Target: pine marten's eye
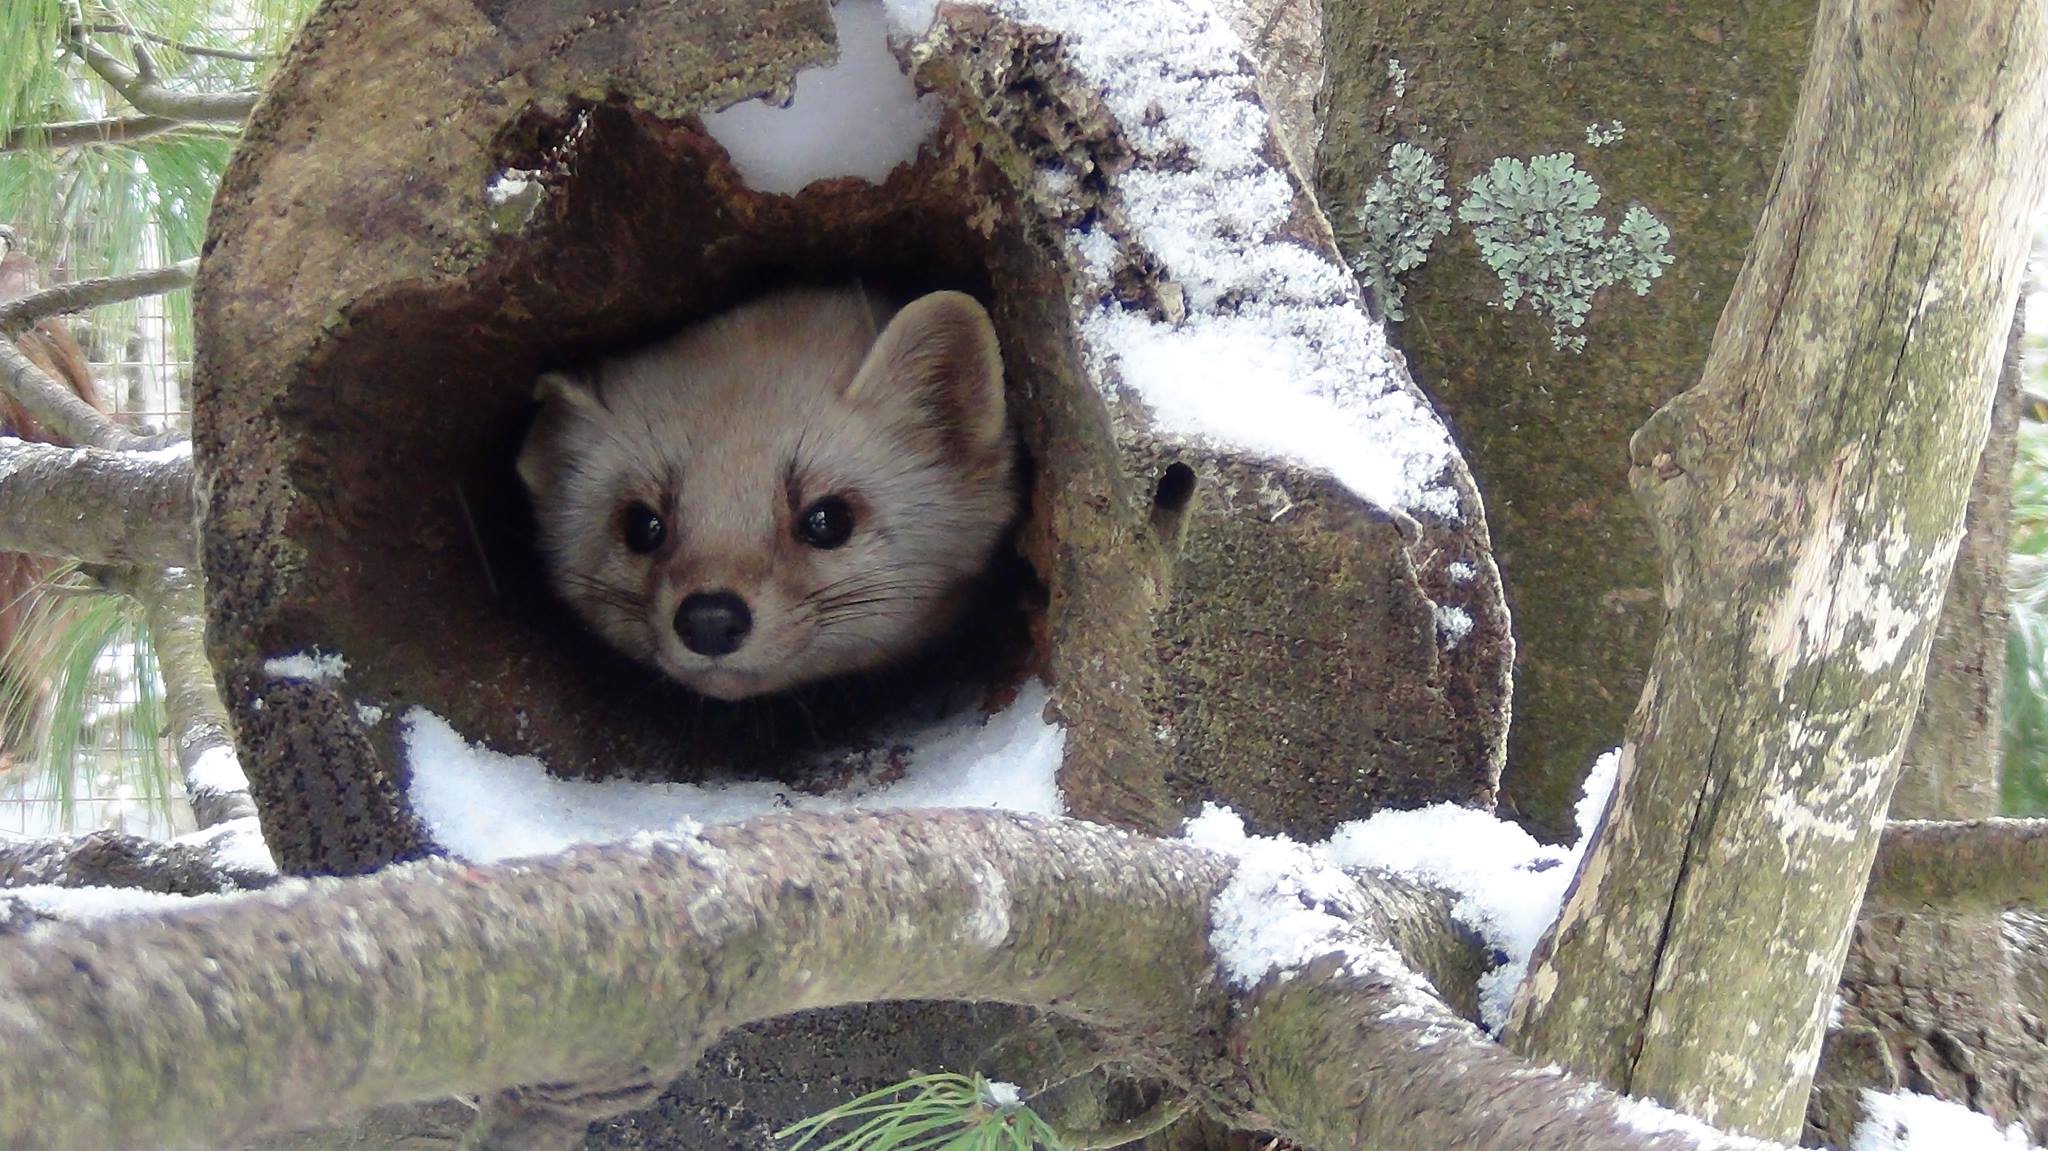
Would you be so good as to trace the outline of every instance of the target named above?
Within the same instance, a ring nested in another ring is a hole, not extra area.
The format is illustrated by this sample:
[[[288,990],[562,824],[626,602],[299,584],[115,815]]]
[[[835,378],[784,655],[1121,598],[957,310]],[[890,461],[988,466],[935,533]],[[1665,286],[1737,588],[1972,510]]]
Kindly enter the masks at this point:
[[[818,500],[805,509],[798,519],[796,530],[799,539],[812,546],[828,550],[838,548],[847,542],[853,532],[854,520],[852,509],[845,499],[836,496],[828,496]]]
[[[664,523],[653,509],[644,503],[636,501],[627,506],[622,515],[622,530],[624,541],[629,549],[638,554],[649,554],[659,547],[665,538],[666,530]]]

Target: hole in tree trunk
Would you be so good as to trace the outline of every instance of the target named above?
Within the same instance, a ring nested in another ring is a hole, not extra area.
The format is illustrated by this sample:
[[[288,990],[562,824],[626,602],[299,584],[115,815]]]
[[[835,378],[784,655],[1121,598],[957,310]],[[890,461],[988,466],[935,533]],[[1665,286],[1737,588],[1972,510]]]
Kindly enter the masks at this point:
[[[469,274],[426,286],[409,284],[355,301],[307,370],[308,383],[285,396],[285,423],[311,431],[291,478],[310,499],[293,535],[309,545],[305,634],[326,635],[359,672],[348,681],[357,698],[387,707],[419,704],[500,750],[536,752],[559,774],[686,779],[729,773],[829,781],[851,762],[888,764],[890,735],[970,706],[994,705],[1046,662],[1038,616],[1048,599],[1031,562],[1006,542],[986,594],[948,641],[908,668],[730,704],[700,698],[596,639],[549,590],[533,549],[530,510],[512,466],[534,409],[533,384],[539,371],[599,358],[646,342],[779,286],[861,281],[899,299],[949,287],[987,303],[1003,343],[1009,406],[1029,445],[1035,420],[1018,418],[1036,392],[1029,366],[1047,355],[1017,321],[996,268],[1030,262],[1027,244],[986,211],[991,175],[926,154],[879,187],[852,179],[816,183],[794,198],[753,194],[695,120],[666,121],[614,102],[520,119],[495,151],[501,162],[484,179],[503,218],[497,239]],[[385,209],[422,216],[407,226],[431,230],[436,188]]]

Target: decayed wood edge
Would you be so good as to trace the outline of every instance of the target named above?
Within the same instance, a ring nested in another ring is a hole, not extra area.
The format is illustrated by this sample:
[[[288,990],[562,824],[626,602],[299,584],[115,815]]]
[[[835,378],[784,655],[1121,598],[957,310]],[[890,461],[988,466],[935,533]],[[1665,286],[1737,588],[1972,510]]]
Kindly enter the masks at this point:
[[[174,451],[153,452],[65,447],[0,438],[0,550],[107,564],[191,567],[198,563],[192,466],[189,453]]]
[[[908,811],[873,814],[772,816],[683,838],[650,840],[486,867],[431,860],[352,880],[301,881],[190,912],[36,930],[0,956],[0,1141],[22,1151],[68,1151],[152,1144],[233,1145],[263,1131],[343,1117],[398,1100],[494,1091],[510,1083],[588,1082],[680,1069],[724,1029],[798,1009],[887,998],[991,999],[1043,1007],[1085,1021],[1150,1053],[1159,1073],[1229,1120],[1330,1144],[1355,1129],[1384,1151],[1440,1147],[1448,1130],[1475,1151],[1522,1149],[1537,1130],[1547,1145],[1583,1149],[1773,1146],[1646,1124],[1598,1088],[1519,1061],[1416,988],[1386,940],[1449,927],[1400,922],[1403,885],[1360,882],[1344,953],[1295,978],[1237,991],[1222,976],[1209,943],[1211,909],[1233,874],[1230,860],[1189,846],[1068,821],[982,811]]]

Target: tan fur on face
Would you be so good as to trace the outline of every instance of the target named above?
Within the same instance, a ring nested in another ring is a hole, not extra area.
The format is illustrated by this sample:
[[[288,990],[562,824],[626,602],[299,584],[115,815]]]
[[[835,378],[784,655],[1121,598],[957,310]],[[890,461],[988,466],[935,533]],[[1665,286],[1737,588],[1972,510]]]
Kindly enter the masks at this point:
[[[1018,505],[998,350],[986,312],[972,298],[951,291],[922,296],[883,325],[889,309],[861,289],[781,292],[578,374],[550,373],[539,382],[542,409],[519,458],[519,472],[532,495],[544,558],[557,592],[612,644],[705,694],[733,700],[900,661],[952,622],[964,587],[985,570]],[[687,595],[731,590],[749,605],[753,628],[737,651],[711,658],[687,650],[673,626],[678,606]],[[837,549],[823,550],[798,539],[796,520],[814,501],[836,494],[854,510],[853,535]],[[661,546],[646,556],[626,547],[622,516],[634,500],[656,510],[667,530]]]

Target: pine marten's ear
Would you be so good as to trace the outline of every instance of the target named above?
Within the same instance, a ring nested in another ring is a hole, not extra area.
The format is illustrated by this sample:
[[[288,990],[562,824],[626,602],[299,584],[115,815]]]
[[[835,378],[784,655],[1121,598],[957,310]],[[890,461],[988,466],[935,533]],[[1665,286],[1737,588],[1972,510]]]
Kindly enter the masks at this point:
[[[1007,446],[1003,374],[998,342],[988,314],[976,300],[960,292],[944,291],[925,295],[903,308],[884,328],[844,393],[849,402],[866,406],[883,406],[909,399],[957,451],[970,458],[985,458]]]
[[[516,466],[519,477],[534,497],[543,497],[555,490],[570,452],[566,433],[575,422],[593,419],[605,410],[593,383],[579,372],[547,372],[538,378],[534,394],[541,407],[524,441]]]

